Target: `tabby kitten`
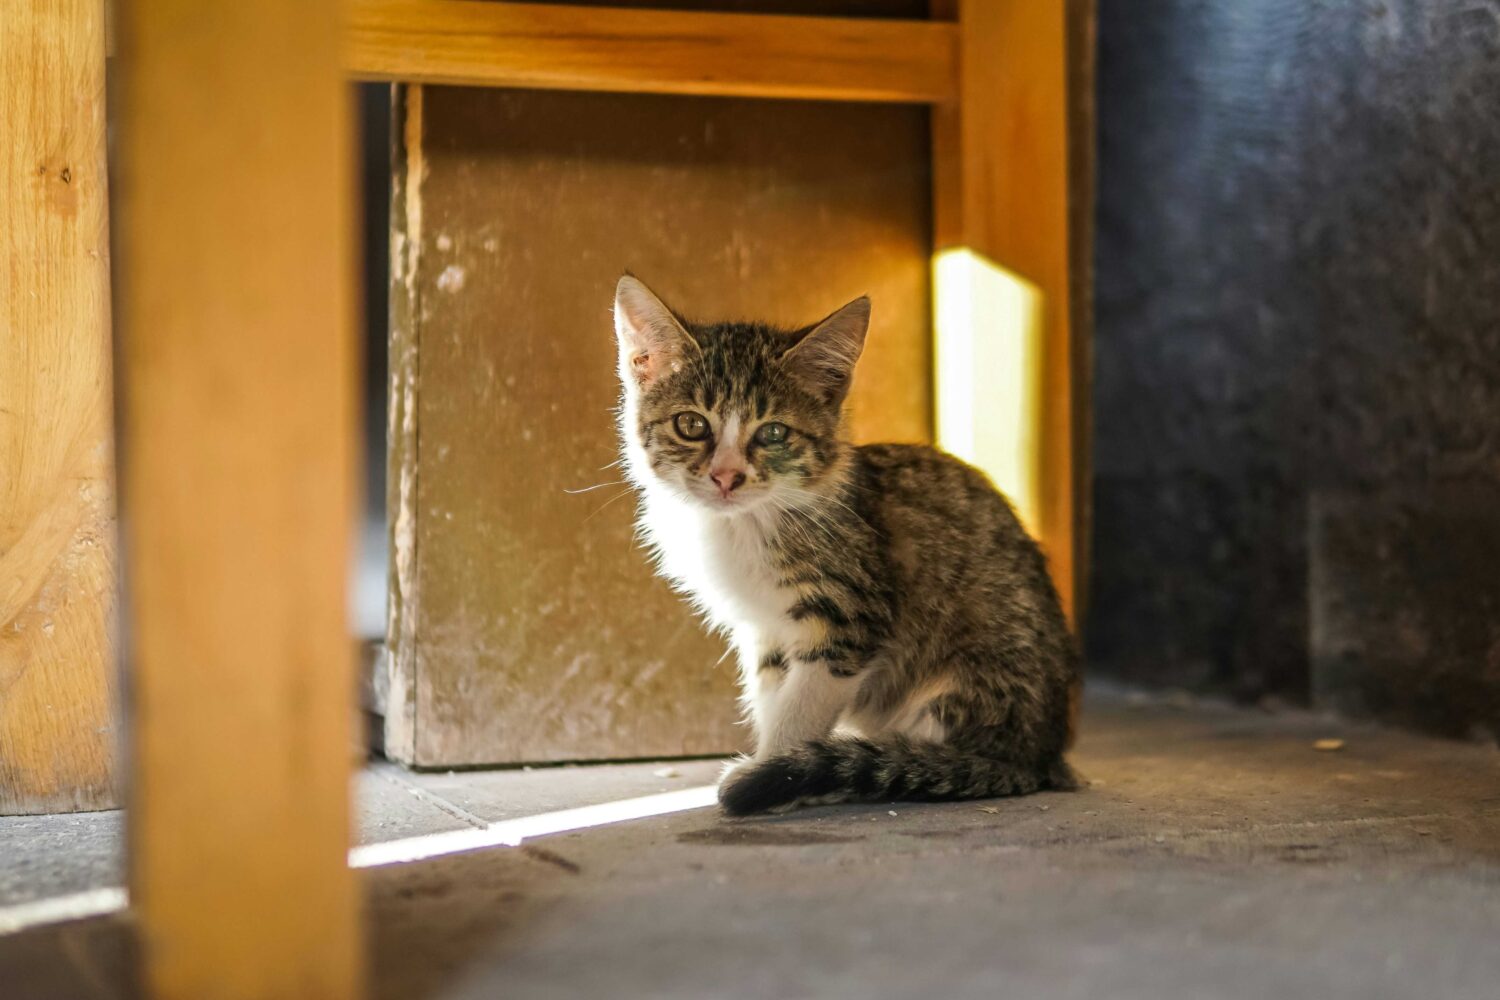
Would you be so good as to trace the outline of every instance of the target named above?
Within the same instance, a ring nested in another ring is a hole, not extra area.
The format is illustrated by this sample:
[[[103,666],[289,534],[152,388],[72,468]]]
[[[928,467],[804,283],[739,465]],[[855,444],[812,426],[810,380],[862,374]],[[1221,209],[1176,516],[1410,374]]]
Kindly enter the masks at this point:
[[[980,472],[929,446],[849,444],[840,414],[865,337],[871,305],[859,297],[813,327],[787,331],[756,323],[694,324],[677,317],[641,282],[627,274],[618,282],[614,310],[623,394],[619,420],[627,475],[641,495],[641,527],[664,575],[728,636],[739,657],[743,702],[755,727],[756,753],[730,766],[719,786],[723,810],[738,815],[822,802],[988,797],[1076,787],[1064,757],[1078,659],[1043,557],[1004,499]]]

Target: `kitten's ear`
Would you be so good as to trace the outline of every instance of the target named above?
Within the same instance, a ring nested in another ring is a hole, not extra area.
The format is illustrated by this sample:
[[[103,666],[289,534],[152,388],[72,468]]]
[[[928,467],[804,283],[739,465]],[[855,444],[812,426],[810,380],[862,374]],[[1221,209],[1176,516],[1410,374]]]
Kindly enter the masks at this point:
[[[685,352],[697,350],[698,345],[670,310],[639,280],[628,274],[620,278],[616,289],[614,309],[615,326],[619,348],[619,368],[622,379],[630,378],[642,385],[648,384],[665,372],[679,368]]]
[[[861,296],[839,309],[814,327],[783,355],[783,362],[791,374],[809,385],[831,404],[840,404],[848,392],[854,367],[862,352],[870,317],[870,299],[866,296]]]

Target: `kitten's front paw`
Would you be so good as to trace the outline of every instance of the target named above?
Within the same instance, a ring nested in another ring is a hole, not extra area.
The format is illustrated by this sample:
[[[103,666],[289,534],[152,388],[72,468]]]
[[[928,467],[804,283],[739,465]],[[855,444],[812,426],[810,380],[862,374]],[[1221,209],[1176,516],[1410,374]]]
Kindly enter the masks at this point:
[[[795,802],[767,798],[767,784],[778,785],[776,769],[767,765],[767,761],[755,757],[743,756],[729,762],[722,772],[717,789],[717,798],[723,812],[730,817],[741,817],[759,813],[784,811]]]
[[[754,781],[756,760],[752,757],[742,756],[729,762],[721,773],[717,789],[717,797],[721,808],[728,816],[742,816],[753,810],[746,810],[740,801],[744,798],[744,789]]]
[[[743,817],[755,814],[787,812],[797,806],[799,797],[793,774],[789,772],[784,758],[772,757],[767,759],[743,758],[733,761],[725,768],[718,786],[717,796],[721,809],[729,817]]]
[[[731,785],[737,776],[743,776],[747,767],[754,763],[754,758],[742,755],[728,761],[720,774],[717,787],[719,800],[723,802],[726,789]]]

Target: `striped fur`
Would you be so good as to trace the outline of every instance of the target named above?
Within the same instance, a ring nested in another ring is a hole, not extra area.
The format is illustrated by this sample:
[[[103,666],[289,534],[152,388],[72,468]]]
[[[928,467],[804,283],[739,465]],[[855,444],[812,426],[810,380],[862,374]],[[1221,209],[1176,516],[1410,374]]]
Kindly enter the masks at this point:
[[[641,494],[641,529],[662,573],[731,641],[739,655],[744,705],[756,730],[756,752],[727,771],[719,792],[722,806],[735,815],[815,802],[987,797],[1075,787],[1062,753],[1068,740],[1070,692],[1078,680],[1078,659],[1042,556],[1004,499],[980,472],[932,448],[912,445],[850,445],[840,412],[866,332],[869,304],[861,298],[807,329],[783,330],[756,323],[691,324],[679,318],[629,275],[617,289],[616,318],[623,395],[619,421],[627,473]]]
[[[1027,794],[1046,789],[1071,790],[1077,787],[1077,779],[1060,756],[1048,770],[1024,766],[969,751],[949,743],[917,741],[901,735],[888,735],[878,740],[836,736],[814,740],[766,758],[720,791],[723,808],[734,816],[782,809],[793,803],[807,804],[850,801],[970,799]],[[795,800],[787,791],[795,788]]]

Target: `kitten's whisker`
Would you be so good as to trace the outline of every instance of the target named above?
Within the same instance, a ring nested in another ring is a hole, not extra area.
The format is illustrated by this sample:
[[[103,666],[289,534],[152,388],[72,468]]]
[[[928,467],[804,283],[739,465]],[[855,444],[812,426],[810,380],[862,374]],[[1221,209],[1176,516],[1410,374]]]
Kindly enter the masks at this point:
[[[809,508],[816,508],[825,503],[835,504],[841,507],[860,523],[866,527],[870,527],[861,515],[847,503],[835,496],[820,494],[796,487],[785,486],[781,488],[786,492],[794,493],[811,501],[808,505]]]
[[[780,523],[782,528],[788,530],[792,540],[805,549],[812,550],[817,548],[815,541],[808,532],[805,526],[795,519],[794,512],[788,508],[785,512],[787,516],[782,519]]]
[[[824,532],[830,543],[837,545],[840,540],[827,525],[817,518],[816,513],[806,508],[799,507],[781,506],[786,515],[781,522],[797,529],[799,541],[815,550],[818,546],[808,530],[809,526],[815,526]]]
[[[781,489],[787,492],[791,492],[814,501],[816,505],[827,503],[837,504],[858,518],[858,513],[838,496],[833,494],[821,493],[799,487],[782,485]]]
[[[635,490],[627,488],[607,500],[579,523],[584,524],[591,520],[606,508],[620,499],[625,496],[633,494]]]
[[[563,492],[572,495],[577,495],[593,491],[601,488],[627,484],[626,480],[602,483],[583,488],[575,489],[564,489]]]
[[[788,508],[792,512],[822,526],[837,526],[837,522],[828,516],[828,512],[821,510],[815,502],[803,505],[792,506]],[[785,487],[784,491],[793,493],[813,499],[817,499],[817,495],[792,487]]]
[[[839,536],[833,531],[834,525],[814,512],[800,512],[808,524],[823,532],[830,542],[836,544],[840,541]]]
[[[805,546],[810,546],[811,542],[801,525],[797,523],[794,517],[795,509],[780,498],[773,495],[771,499],[779,515],[776,522],[777,533],[784,531],[791,535],[791,539]]]

